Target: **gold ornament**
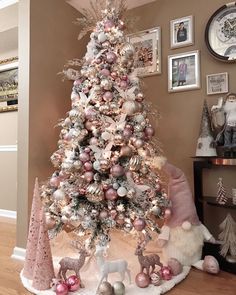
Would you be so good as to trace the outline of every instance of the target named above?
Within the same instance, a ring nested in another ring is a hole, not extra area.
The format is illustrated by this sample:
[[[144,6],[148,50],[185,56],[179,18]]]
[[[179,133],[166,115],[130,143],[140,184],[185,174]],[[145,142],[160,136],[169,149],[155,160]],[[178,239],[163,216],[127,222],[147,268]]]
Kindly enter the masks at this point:
[[[131,171],[137,171],[141,168],[142,160],[140,156],[135,156],[131,157],[131,158],[129,162],[129,166]]]
[[[133,45],[129,43],[125,43],[127,44],[124,44],[120,51],[121,55],[125,56],[129,58],[133,57],[134,53],[135,53],[135,49]]]
[[[101,185],[97,184],[98,183],[94,183],[90,185],[89,185],[86,190],[86,196],[89,201],[94,202],[99,202],[103,200],[104,198],[104,193],[102,189]]]

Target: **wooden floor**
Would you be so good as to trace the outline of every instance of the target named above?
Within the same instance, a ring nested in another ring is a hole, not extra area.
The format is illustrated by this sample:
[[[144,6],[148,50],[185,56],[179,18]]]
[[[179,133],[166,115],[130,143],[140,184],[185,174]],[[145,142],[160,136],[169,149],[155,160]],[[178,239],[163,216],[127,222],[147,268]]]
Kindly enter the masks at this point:
[[[15,235],[16,227],[13,221],[0,219],[0,295],[26,295],[31,294],[22,287],[19,276],[19,274],[22,268],[22,263],[11,259],[10,257],[15,245]],[[168,293],[168,295],[200,295],[198,294],[207,295],[236,295],[236,276],[225,272],[222,272],[217,276],[210,275],[194,269],[192,269],[188,277],[181,283]]]

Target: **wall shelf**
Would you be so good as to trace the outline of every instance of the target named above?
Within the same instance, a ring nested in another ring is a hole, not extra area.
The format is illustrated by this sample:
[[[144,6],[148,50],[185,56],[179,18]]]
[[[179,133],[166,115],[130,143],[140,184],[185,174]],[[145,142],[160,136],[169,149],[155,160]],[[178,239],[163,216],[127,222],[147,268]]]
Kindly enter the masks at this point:
[[[224,208],[236,209],[236,205],[232,203],[232,201],[233,200],[229,199],[226,204],[223,205],[218,203],[216,200],[216,198],[212,196],[204,196],[198,200],[200,201],[198,202],[205,202],[210,205],[219,207]]]

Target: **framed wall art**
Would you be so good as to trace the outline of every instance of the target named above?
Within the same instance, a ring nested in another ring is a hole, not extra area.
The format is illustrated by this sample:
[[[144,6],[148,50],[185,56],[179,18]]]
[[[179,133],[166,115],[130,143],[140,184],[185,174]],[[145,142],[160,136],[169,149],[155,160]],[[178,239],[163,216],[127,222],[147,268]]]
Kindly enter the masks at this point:
[[[170,40],[171,48],[175,48],[187,46],[192,45],[194,42],[194,37],[193,20],[193,16],[188,16],[173,20],[170,21]]]
[[[208,95],[218,94],[223,93],[228,93],[228,73],[226,72],[222,73],[212,74],[206,76],[207,94]]]
[[[134,67],[137,75],[143,77],[152,75],[161,74],[161,27],[156,27],[151,29],[139,32],[128,36],[128,41],[134,46],[135,52],[135,62]]]
[[[15,57],[14,58],[10,58],[5,60],[0,61],[0,112],[14,111],[18,109],[18,59],[19,58]]]
[[[195,51],[187,52],[179,54],[173,55],[168,56],[168,91],[173,92],[191,90],[200,88],[200,55],[198,50]]]

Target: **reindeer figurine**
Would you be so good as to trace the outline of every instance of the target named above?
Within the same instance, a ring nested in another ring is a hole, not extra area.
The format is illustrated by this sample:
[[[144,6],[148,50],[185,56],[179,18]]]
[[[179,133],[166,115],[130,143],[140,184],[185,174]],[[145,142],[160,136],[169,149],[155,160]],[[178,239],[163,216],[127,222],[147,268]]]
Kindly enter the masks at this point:
[[[152,271],[150,272],[153,272],[155,268],[155,264],[161,267],[164,265],[160,262],[160,257],[156,254],[152,254],[144,256],[143,253],[143,252],[145,249],[145,244],[139,242],[135,252],[135,254],[136,256],[137,254],[141,269],[140,272],[144,272],[143,271],[145,268],[148,276],[149,276],[150,271],[150,267],[152,267]]]
[[[106,251],[106,247],[98,246],[96,246],[95,256],[96,258],[97,264],[100,269],[101,277],[98,287],[98,289],[100,285],[104,279],[107,281],[109,273],[113,273],[117,272],[120,273],[121,279],[121,281],[123,281],[125,277],[125,273],[127,273],[129,279],[129,283],[131,283],[131,276],[129,268],[128,270],[128,265],[127,261],[123,260],[119,260],[107,261],[104,259],[104,255]]]
[[[58,273],[58,277],[63,278],[64,280],[68,279],[66,277],[66,272],[69,270],[73,270],[78,278],[80,279],[80,287],[84,289],[84,285],[81,280],[80,274],[80,270],[84,264],[86,259],[86,257],[90,256],[90,255],[82,245],[81,248],[79,250],[80,257],[77,259],[66,257],[62,258],[59,263],[60,264],[60,268]]]

